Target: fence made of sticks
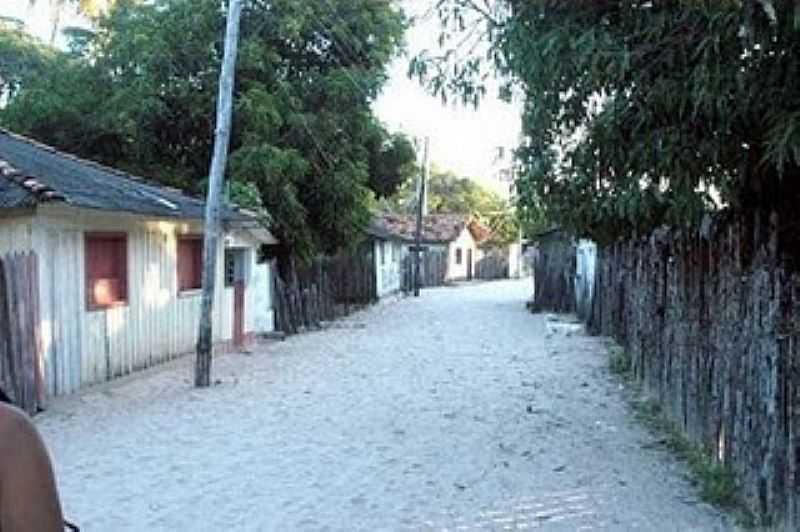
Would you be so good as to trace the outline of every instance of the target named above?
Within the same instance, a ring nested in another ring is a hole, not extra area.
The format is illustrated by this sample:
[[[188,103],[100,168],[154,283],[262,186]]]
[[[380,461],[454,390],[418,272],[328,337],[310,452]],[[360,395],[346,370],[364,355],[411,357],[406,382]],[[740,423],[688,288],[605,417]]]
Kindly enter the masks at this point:
[[[287,334],[295,334],[304,330],[319,328],[326,323],[348,315],[355,311],[375,302],[377,298],[375,259],[371,246],[362,246],[353,252],[345,252],[329,257],[325,256],[316,258],[309,265],[294,264],[284,276],[280,274],[277,267],[273,265],[273,303],[275,310],[276,329]]]
[[[443,286],[447,283],[448,249],[428,248],[421,254],[420,261],[420,287],[425,288]],[[415,257],[413,253],[408,253],[403,260],[402,267],[401,290],[405,293],[409,293],[413,291],[414,287],[414,263]]]
[[[657,401],[686,436],[708,452],[709,457],[730,467],[737,474],[744,498],[763,526],[774,526],[776,530],[800,530],[800,275],[785,259],[792,250],[781,248],[777,220],[754,216],[730,221],[707,219],[698,230],[661,230],[644,239],[621,242],[598,250],[588,322],[590,332],[612,337],[622,346],[645,393]],[[557,272],[536,281],[538,291],[542,284],[552,283],[547,311],[574,307],[575,296]],[[537,262],[550,265],[559,264],[565,278],[574,272],[564,242],[553,250],[555,258],[540,257]]]
[[[46,392],[44,377],[44,367],[40,323],[38,265],[37,256],[32,253],[0,256],[0,386],[15,404],[32,415],[45,406]]]
[[[510,265],[508,249],[504,248],[484,250],[484,254],[475,264],[475,271],[474,275],[475,279],[486,280],[508,279],[510,275]]]
[[[528,306],[533,311],[576,312],[576,298],[575,281],[577,272],[576,255],[577,247],[574,239],[559,231],[552,231],[538,238],[535,249],[533,269],[534,287],[533,297]]]

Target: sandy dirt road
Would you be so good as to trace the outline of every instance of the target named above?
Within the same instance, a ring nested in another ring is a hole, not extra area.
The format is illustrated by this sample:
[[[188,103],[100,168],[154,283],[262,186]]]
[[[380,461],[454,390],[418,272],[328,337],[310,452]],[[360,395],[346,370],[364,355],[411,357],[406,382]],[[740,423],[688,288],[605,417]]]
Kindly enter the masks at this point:
[[[259,346],[252,353],[226,355],[215,360],[214,373],[220,384],[208,390],[191,389],[191,359],[58,401],[37,420],[54,456],[66,513],[86,531],[208,531],[544,530],[728,531],[727,519],[701,502],[685,478],[685,467],[671,459],[631,417],[617,383],[606,371],[606,347],[602,340],[550,329],[544,316],[527,313],[523,307],[530,290],[527,281],[507,281],[424,291],[423,297],[383,303],[325,330]]]

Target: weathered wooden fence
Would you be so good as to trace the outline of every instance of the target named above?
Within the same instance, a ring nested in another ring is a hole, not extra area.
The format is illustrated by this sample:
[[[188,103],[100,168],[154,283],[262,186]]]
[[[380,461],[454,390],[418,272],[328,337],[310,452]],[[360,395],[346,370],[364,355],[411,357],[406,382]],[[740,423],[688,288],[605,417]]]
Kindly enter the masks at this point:
[[[533,299],[528,305],[532,311],[574,312],[576,308],[575,281],[576,275],[576,245],[573,239],[559,231],[553,231],[539,237],[534,254],[533,274],[534,280],[534,292]]]
[[[273,302],[275,309],[276,329],[288,334],[295,334],[305,329],[319,328],[324,323],[347,315],[377,300],[376,275],[374,253],[370,246],[360,246],[356,252],[338,254],[332,257],[319,257],[309,265],[303,266],[295,265],[283,278],[279,273],[277,267],[273,266]]]
[[[31,253],[0,256],[0,385],[14,403],[32,415],[45,406],[46,394],[44,378],[44,366],[40,325],[38,265],[36,254]]]
[[[771,523],[781,530],[800,530],[800,275],[786,270],[781,261],[776,228],[767,224],[735,222],[724,224],[707,224],[703,231],[660,231],[647,239],[617,244],[599,251],[596,289],[589,326],[592,332],[614,337],[630,354],[636,378],[692,440],[706,447],[712,456],[733,468],[740,477],[745,497],[765,525]]]
[[[485,249],[482,258],[476,261],[475,266],[474,278],[482,280],[508,279],[510,276],[510,267],[509,252],[507,248],[498,248],[494,249]]]
[[[421,288],[430,287],[444,286],[446,281],[448,262],[448,253],[447,249],[429,248],[423,252],[421,259],[420,280]],[[413,291],[414,283],[414,253],[409,253],[404,257],[402,266],[403,274],[402,272],[401,288],[403,292],[409,293]]]

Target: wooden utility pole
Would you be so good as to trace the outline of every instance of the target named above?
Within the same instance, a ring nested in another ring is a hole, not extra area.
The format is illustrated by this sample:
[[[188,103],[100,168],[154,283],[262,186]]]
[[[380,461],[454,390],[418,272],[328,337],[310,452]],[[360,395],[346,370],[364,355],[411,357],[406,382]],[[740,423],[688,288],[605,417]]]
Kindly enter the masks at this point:
[[[429,148],[430,138],[426,136],[424,146],[423,165],[418,184],[417,210],[415,243],[414,250],[414,296],[418,298],[420,294],[421,274],[422,244],[422,234],[423,216],[427,214],[427,194],[426,190],[428,175]]]
[[[226,28],[224,54],[220,77],[214,150],[209,173],[209,183],[205,210],[202,285],[202,298],[195,367],[195,387],[209,387],[211,380],[212,347],[213,333],[212,313],[215,288],[216,260],[220,229],[220,221],[221,199],[231,131],[235,66],[238,45],[241,8],[241,0],[230,0]]]

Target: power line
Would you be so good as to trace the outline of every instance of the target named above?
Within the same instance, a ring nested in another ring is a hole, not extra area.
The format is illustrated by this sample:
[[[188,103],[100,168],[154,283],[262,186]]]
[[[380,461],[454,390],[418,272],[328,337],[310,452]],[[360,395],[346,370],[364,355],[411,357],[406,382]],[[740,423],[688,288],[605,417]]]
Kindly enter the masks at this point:
[[[348,55],[347,59],[357,65],[358,53],[351,45],[344,40],[338,38],[332,26],[326,26],[321,19],[316,21],[319,27],[323,29],[324,33],[330,35],[331,41],[334,46],[338,46],[343,55]],[[352,42],[358,42],[359,40],[349,29],[346,22],[330,2],[330,0],[318,0],[318,6],[321,2],[326,6],[333,17],[337,17],[342,23],[342,30],[348,39],[352,38]],[[331,56],[338,64],[345,75],[367,101],[371,99],[368,93],[355,79],[350,73],[348,67],[345,66],[335,53]],[[332,18],[328,17],[328,21],[335,22]]]
[[[292,99],[291,95],[286,88],[282,80],[277,80],[277,84],[280,89],[282,89],[290,106],[294,107],[298,114],[301,120],[301,123],[311,139],[320,155],[327,165],[329,170],[333,170],[335,166],[332,161],[332,156],[322,146],[322,144],[309,125],[306,116],[302,109],[297,109],[296,106],[292,105]]]

